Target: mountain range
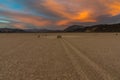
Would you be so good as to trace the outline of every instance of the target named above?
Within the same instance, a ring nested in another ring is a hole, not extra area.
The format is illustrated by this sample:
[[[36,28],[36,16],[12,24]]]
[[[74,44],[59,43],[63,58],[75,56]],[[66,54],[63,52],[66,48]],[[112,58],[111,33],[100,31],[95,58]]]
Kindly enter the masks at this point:
[[[103,24],[99,25],[87,26],[73,25],[65,29],[64,32],[120,32],[120,24]]]
[[[118,24],[104,24],[96,25],[88,26],[74,25],[70,26],[63,30],[55,30],[41,29],[22,29],[8,28],[0,28],[0,33],[32,33],[47,32],[120,32],[120,23]]]

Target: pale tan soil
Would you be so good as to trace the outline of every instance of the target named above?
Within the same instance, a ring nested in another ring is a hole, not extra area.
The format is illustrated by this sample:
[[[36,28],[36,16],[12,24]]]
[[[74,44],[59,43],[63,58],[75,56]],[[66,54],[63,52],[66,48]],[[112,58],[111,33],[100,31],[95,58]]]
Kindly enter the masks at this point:
[[[113,33],[55,33],[49,33],[44,34],[44,33],[40,34],[36,33],[32,33],[30,34],[0,34],[0,80],[120,80],[120,33],[118,36]],[[56,39],[57,35],[61,35],[64,37],[61,39]],[[40,35],[39,39],[38,35]]]

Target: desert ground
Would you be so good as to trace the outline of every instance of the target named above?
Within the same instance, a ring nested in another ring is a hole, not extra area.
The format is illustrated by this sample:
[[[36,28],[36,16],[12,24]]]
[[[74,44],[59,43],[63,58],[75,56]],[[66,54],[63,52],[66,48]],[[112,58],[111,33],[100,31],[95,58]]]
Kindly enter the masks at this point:
[[[0,80],[120,80],[120,34],[119,32],[117,36],[116,33],[10,33],[12,34],[7,33],[4,33],[0,34]],[[62,38],[57,38],[57,35],[62,35]]]

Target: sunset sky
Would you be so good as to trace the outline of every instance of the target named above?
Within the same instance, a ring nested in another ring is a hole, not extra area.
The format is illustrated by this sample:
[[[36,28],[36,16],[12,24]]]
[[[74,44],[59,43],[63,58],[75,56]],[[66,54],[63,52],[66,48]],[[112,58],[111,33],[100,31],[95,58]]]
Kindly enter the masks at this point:
[[[22,29],[31,28],[38,28],[57,29],[63,29],[67,27],[68,26],[76,24],[81,25],[88,25],[101,24],[116,23],[120,23],[120,0],[0,0],[0,28],[8,27],[11,28],[18,28]]]

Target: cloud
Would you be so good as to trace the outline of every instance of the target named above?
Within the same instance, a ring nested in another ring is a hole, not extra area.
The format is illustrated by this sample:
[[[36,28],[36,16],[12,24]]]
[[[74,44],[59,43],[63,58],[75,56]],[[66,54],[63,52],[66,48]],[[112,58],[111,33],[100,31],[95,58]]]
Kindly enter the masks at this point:
[[[110,4],[109,10],[110,9],[109,13],[113,16],[119,15],[120,13],[120,2],[115,1],[116,2],[112,2],[114,3]]]
[[[71,25],[77,23],[84,25],[88,24],[88,23],[92,25],[93,24],[109,23],[113,23],[120,22],[120,15],[120,0],[93,0],[95,1],[87,0],[11,0],[11,3],[14,2],[14,6],[13,4],[12,7],[8,7],[8,6],[12,6],[10,5],[12,4],[0,3],[1,6],[0,7],[0,16],[6,16],[12,19],[11,23],[13,20],[21,23],[20,26],[17,25],[18,27],[22,26],[28,26],[23,24],[33,25],[39,27],[43,27],[52,28],[50,27],[56,28],[54,27],[58,28],[59,27]],[[9,0],[4,0],[7,1]],[[16,5],[17,3],[17,7]],[[17,24],[13,24],[15,25]]]
[[[26,14],[14,12],[9,12],[11,11],[7,12],[5,11],[4,13],[2,10],[1,14],[4,16],[6,16],[10,18],[14,18],[11,20],[10,21],[14,23],[16,22],[16,23],[20,22],[18,23],[30,24],[35,26],[42,27],[47,25],[51,23],[50,22],[49,20],[46,20],[39,16],[37,16]]]
[[[12,25],[16,28],[22,29],[26,29],[26,26],[24,24],[18,23],[13,23]]]

